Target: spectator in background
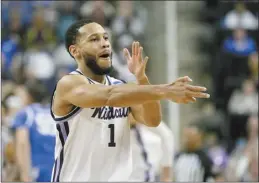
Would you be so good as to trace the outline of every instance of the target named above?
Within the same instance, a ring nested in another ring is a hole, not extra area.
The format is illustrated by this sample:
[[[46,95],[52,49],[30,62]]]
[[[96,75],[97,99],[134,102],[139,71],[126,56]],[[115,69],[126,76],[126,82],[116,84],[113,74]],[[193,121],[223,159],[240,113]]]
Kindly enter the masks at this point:
[[[104,28],[110,27],[111,22],[115,15],[115,9],[113,5],[108,1],[105,1],[102,0],[98,1],[87,1],[82,5],[80,9],[80,13],[81,17],[86,18],[98,23],[104,27],[106,27]]]
[[[230,114],[247,115],[258,112],[258,94],[256,90],[254,82],[251,80],[245,80],[242,85],[242,89],[241,90],[237,89],[235,90],[230,98],[228,106],[228,110]]]
[[[26,89],[28,98],[24,97],[23,103],[30,104],[19,111],[15,116],[12,122],[11,127],[14,131],[15,135],[15,145],[18,168],[19,168],[20,176],[22,182],[34,181],[41,182],[49,182],[51,178],[52,168],[54,161],[55,133],[55,122],[53,121],[49,111],[50,111],[49,98],[47,94],[45,86],[34,81],[28,83],[25,85]]]
[[[20,40],[22,44],[22,41],[25,30],[25,28],[23,24],[21,15],[17,9],[12,9],[12,11],[8,13],[11,15],[9,15],[9,19],[8,23],[9,22],[7,26],[8,27],[7,31],[10,36],[17,36],[19,40],[20,43]]]
[[[33,1],[36,2],[43,2],[41,3],[45,2],[46,4],[47,5],[43,5],[44,6],[44,19],[46,23],[47,24],[51,27],[55,28],[57,21],[58,13],[55,7],[55,1]],[[42,5],[39,4],[36,8],[39,7],[37,8],[41,7]]]
[[[191,125],[184,129],[184,149],[176,156],[174,168],[174,181],[179,182],[205,182],[215,180],[216,176],[214,172],[213,171],[213,163],[211,159],[209,157],[202,149],[202,141],[203,135],[201,130],[198,126]]]
[[[32,79],[37,80],[38,80],[45,83],[50,93],[52,92],[55,86],[55,81],[56,75],[55,70],[56,72],[55,62],[54,64],[53,58],[48,52],[42,49],[29,49],[25,54],[23,58],[24,70],[24,72],[26,80]]]
[[[46,22],[44,18],[44,9],[40,7],[38,9],[37,7],[33,13],[33,20],[31,25],[28,29],[25,36],[25,40],[26,48],[29,49],[42,49],[42,48],[46,49],[50,51],[52,50],[55,42],[55,38],[54,31]]]
[[[127,49],[131,50],[131,44],[134,40],[138,40],[143,41],[146,22],[145,16],[145,9],[140,6],[134,7],[134,6],[136,2],[130,1],[119,1],[117,2],[118,8],[117,15],[114,19],[111,25],[111,28],[113,32],[115,42],[114,43],[114,50],[116,54],[115,61],[113,65],[113,66],[116,70],[118,73],[118,77],[128,82],[132,82],[135,81],[135,77],[129,71],[127,67],[123,53],[123,48],[127,48]],[[140,12],[144,12],[144,13],[140,13]]]
[[[59,42],[64,43],[65,36],[65,32],[72,23],[78,19],[79,15],[77,9],[77,2],[75,1],[57,1],[58,10],[59,10],[57,25],[56,27],[57,35]],[[62,45],[62,46],[66,47],[63,45]]]
[[[8,26],[10,19],[11,14],[14,12],[18,14],[20,18],[21,22],[21,24],[25,27],[31,22],[32,14],[27,12],[32,12],[33,7],[32,6],[32,2],[30,1],[3,1],[1,2],[2,18],[3,24],[8,27]]]
[[[253,52],[255,53],[252,53],[249,57],[248,63],[250,71],[250,76],[251,78],[256,84],[258,87],[258,65],[259,67],[258,62],[258,52]]]
[[[240,3],[236,3],[235,6],[234,10],[228,12],[224,18],[223,23],[223,27],[229,29],[234,29],[241,28],[249,30],[254,30],[258,29],[258,20],[256,16],[248,10],[243,2],[238,2]]]
[[[227,177],[227,181],[258,181],[258,114],[254,114],[249,117],[247,125],[248,137],[247,139],[241,139],[237,141],[235,149],[231,155],[226,173]]]
[[[245,80],[242,84],[242,88],[241,90],[237,89],[233,92],[231,96],[228,104],[229,124],[229,131],[230,137],[228,146],[228,150],[231,152],[233,149],[237,140],[240,138],[245,138],[246,136],[246,132],[245,128],[247,124],[247,120],[250,115],[254,113],[258,113],[258,94],[255,88],[255,83],[251,80]]]
[[[12,77],[11,72],[11,68],[13,63],[13,59],[17,53],[21,51],[22,49],[23,41],[24,27],[22,27],[22,22],[19,11],[14,8],[9,12],[9,23],[5,26],[7,26],[6,32],[8,32],[8,34],[3,37],[2,48],[2,52],[4,59],[5,62],[3,70],[7,77],[11,79]]]
[[[253,53],[257,50],[255,41],[250,37],[248,36],[246,31],[245,30],[241,28],[237,28],[237,29],[233,31],[233,35],[229,37],[225,40],[223,44],[223,48],[225,52],[233,54],[239,56],[248,56]]]
[[[138,40],[143,41],[143,34],[144,36],[146,22],[142,21],[146,19],[141,17],[139,11],[143,10],[139,7],[138,6],[135,10],[134,7],[134,1],[118,1],[118,12],[112,24],[112,31],[113,31],[116,38],[118,38],[123,35],[128,34]]]
[[[12,79],[12,77],[11,73],[10,73],[13,62],[13,59],[18,52],[20,51],[20,47],[19,42],[20,41],[18,36],[14,35],[10,36],[9,35],[7,39],[2,41],[2,52],[1,52],[4,63],[2,70],[4,73],[7,79]]]
[[[58,19],[56,28],[58,40],[59,44],[56,47],[52,53],[54,63],[57,69],[57,79],[70,72],[75,69],[76,65],[76,63],[71,57],[66,50],[64,42],[65,36],[65,32],[70,25],[76,20],[78,19],[79,15],[77,10],[78,6],[78,2],[74,1],[59,1],[55,3],[57,3],[57,7],[59,11]]]

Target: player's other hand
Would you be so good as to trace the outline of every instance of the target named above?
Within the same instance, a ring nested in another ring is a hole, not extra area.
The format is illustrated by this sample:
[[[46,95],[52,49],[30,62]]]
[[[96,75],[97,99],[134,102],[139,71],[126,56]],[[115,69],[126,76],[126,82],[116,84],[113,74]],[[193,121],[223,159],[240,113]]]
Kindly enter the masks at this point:
[[[168,85],[170,92],[168,92],[168,98],[172,98],[171,99],[173,102],[186,104],[191,102],[195,102],[196,100],[196,98],[209,98],[210,96],[209,94],[205,93],[203,93],[207,90],[205,87],[199,86],[194,86],[189,84],[192,80],[187,76],[179,78],[176,81],[171,84]]]
[[[135,42],[135,40],[132,44],[132,54],[131,56],[127,48],[124,48],[123,53],[124,51],[124,55],[127,61],[128,68],[131,73],[134,74],[137,79],[140,79],[146,76],[145,72],[146,66],[148,60],[148,56],[147,58],[146,56],[144,60],[142,56],[143,48],[144,47],[141,47],[139,42]]]

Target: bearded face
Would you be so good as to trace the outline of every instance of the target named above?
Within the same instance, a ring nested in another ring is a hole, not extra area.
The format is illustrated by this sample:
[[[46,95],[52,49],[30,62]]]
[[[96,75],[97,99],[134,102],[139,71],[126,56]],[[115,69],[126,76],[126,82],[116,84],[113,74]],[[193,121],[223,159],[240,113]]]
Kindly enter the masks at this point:
[[[78,60],[89,69],[95,74],[98,75],[104,75],[109,73],[112,69],[112,56],[111,45],[109,39],[108,34],[101,25],[100,25],[96,23],[90,23],[81,27],[78,31],[78,35],[77,40],[75,45],[70,46],[70,51],[73,55]]]

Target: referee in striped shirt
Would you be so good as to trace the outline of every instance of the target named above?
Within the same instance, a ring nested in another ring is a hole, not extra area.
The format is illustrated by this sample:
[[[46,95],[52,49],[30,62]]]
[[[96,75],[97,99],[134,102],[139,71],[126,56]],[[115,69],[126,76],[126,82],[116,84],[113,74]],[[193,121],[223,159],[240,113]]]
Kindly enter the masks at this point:
[[[174,169],[174,181],[181,182],[211,182],[215,180],[215,175],[212,170],[213,166],[213,163],[205,152],[202,151],[202,132],[198,127],[198,126],[191,125],[184,129],[184,147],[183,151],[182,151],[176,155]]]

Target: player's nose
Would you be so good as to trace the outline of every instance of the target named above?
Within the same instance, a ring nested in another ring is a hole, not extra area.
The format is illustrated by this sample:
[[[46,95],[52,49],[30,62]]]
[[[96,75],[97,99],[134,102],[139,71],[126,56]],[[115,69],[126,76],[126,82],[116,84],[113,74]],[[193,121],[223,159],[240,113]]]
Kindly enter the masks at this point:
[[[102,48],[109,48],[110,46],[110,45],[109,41],[108,41],[104,39],[102,39],[101,44]]]

